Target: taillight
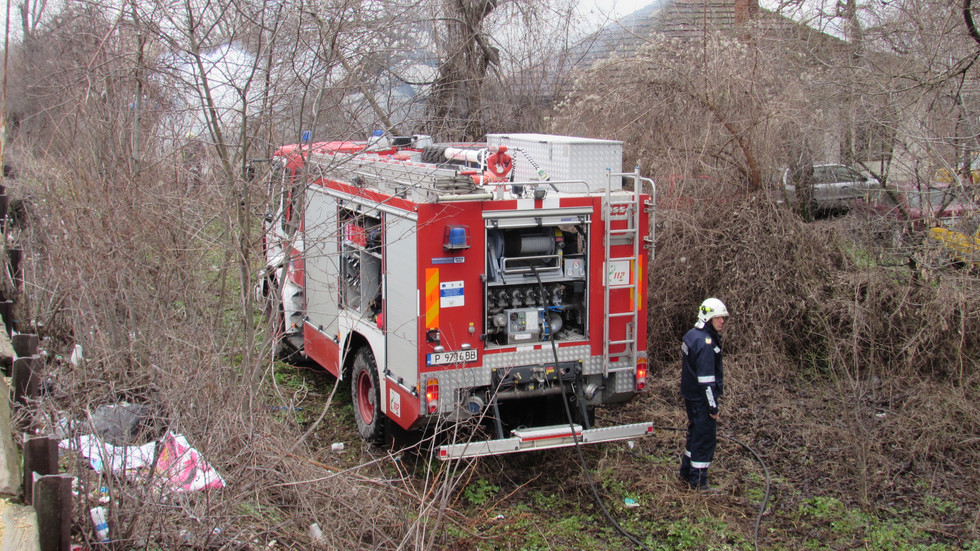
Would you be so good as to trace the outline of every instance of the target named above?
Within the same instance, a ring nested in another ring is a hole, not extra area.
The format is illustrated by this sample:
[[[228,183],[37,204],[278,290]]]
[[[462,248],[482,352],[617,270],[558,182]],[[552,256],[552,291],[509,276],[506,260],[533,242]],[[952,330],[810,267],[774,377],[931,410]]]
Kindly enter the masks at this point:
[[[637,363],[636,376],[636,390],[640,391],[644,389],[646,384],[647,370],[647,364],[645,358],[640,358]]]
[[[426,385],[426,405],[428,414],[432,414],[436,413],[438,409],[439,389],[438,379],[432,378],[427,380]]]

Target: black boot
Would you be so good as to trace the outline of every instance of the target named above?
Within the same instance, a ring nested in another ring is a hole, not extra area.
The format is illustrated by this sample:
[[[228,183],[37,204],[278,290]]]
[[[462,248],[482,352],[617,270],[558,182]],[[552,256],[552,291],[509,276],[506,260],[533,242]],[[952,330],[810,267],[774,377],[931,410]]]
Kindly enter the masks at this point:
[[[690,458],[685,452],[682,456],[679,474],[680,479],[685,482],[689,481],[691,469]]]
[[[690,488],[694,490],[705,490],[709,489],[707,469],[697,469],[691,468],[688,480]]]

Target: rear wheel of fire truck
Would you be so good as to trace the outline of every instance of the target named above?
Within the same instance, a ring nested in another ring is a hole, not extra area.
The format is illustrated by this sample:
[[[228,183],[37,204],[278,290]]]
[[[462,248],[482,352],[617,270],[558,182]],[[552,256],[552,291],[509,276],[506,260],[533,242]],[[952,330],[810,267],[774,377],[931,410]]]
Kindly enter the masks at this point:
[[[363,345],[358,351],[355,356],[352,368],[351,387],[351,393],[355,419],[358,431],[364,440],[372,444],[378,444],[382,442],[384,435],[384,420],[380,407],[379,384],[375,359],[369,347]]]

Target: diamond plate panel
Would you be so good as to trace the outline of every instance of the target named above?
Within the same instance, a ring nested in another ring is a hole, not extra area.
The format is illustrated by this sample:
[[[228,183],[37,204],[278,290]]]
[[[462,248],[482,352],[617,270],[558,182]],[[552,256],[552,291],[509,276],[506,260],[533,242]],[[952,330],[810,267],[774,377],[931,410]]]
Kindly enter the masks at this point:
[[[584,180],[595,190],[605,190],[607,186],[607,168],[614,173],[622,173],[622,142],[618,141],[540,134],[487,134],[487,145],[504,145],[512,149],[520,149],[526,152],[549,177],[553,181],[563,181]],[[516,181],[531,181],[539,179],[537,170],[523,155],[514,153],[514,172]],[[612,189],[620,189],[622,185],[622,178],[614,178]]]
[[[619,394],[617,393],[635,392],[635,376],[632,371],[622,371],[614,373],[610,376],[613,392]]]
[[[487,369],[487,375],[489,381],[489,371],[493,368],[502,368],[519,365],[525,365],[546,364],[554,362],[554,354],[550,345],[544,345],[539,349],[525,348],[519,349],[515,352],[511,352],[496,354],[488,354],[484,356],[484,365]],[[559,362],[579,360],[583,362],[583,368],[589,374],[594,364],[598,362],[601,373],[601,357],[590,357],[590,346],[575,346],[573,347],[558,347],[558,356]]]
[[[440,396],[440,413],[447,413],[455,411],[456,390],[491,386],[491,369],[523,365],[540,365],[554,363],[554,356],[550,346],[544,346],[539,349],[528,348],[506,353],[483,355],[483,367],[471,367],[429,372],[423,375],[421,382],[424,386],[425,378],[434,377],[439,380]],[[589,356],[590,347],[585,346],[558,348],[559,362],[572,361],[582,361],[584,374],[592,377],[603,374],[602,356]],[[608,394],[635,393],[635,380],[632,370],[611,372],[606,382]],[[628,367],[627,363],[620,362],[610,365],[611,369]]]
[[[490,372],[488,368],[484,367],[476,367],[474,368],[466,368],[424,373],[422,377],[422,382],[424,385],[426,379],[432,377],[438,378],[440,389],[440,395],[444,395],[445,389],[450,389],[453,391],[460,388],[469,388],[490,385]]]

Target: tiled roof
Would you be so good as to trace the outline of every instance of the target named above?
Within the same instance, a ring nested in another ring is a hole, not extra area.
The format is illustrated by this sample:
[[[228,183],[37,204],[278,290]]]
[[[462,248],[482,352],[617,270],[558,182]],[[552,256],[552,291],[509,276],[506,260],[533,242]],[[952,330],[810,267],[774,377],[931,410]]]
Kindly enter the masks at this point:
[[[707,31],[735,32],[737,26],[747,22],[759,12],[757,0],[658,0],[612,24],[601,29],[584,41],[580,49],[580,63],[587,66],[598,60],[617,55],[621,57],[629,57],[636,53],[654,32],[670,37],[689,38],[699,38]]]

